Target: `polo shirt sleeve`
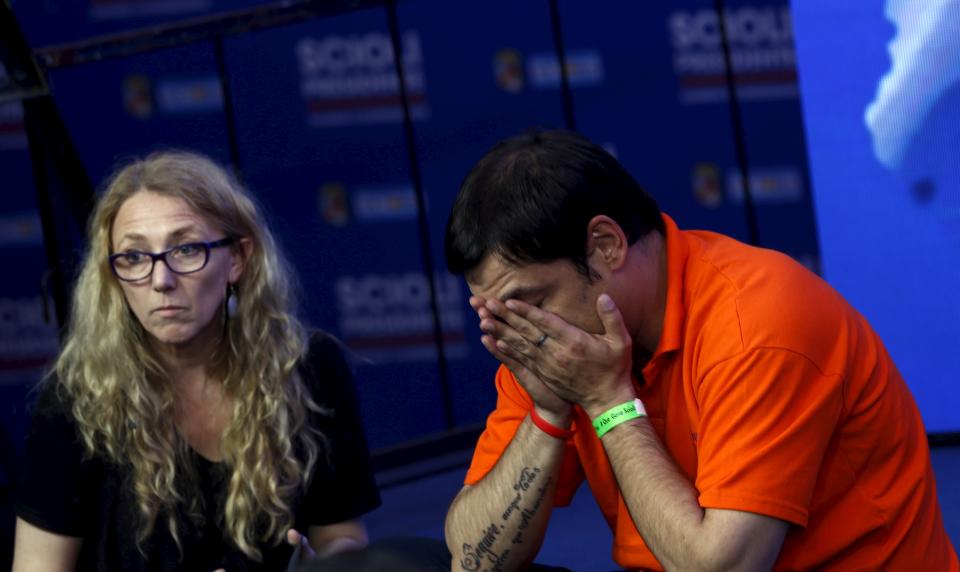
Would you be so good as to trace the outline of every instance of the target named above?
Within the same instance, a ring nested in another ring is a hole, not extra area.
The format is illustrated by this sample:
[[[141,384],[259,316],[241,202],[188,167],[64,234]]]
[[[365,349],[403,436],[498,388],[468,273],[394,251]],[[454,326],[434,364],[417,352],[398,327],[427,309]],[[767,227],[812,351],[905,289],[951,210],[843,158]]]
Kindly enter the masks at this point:
[[[533,407],[533,401],[508,369],[501,365],[496,375],[495,380],[498,398],[496,408],[488,417],[485,428],[477,443],[471,463],[464,481],[466,485],[474,485],[483,479],[497,463],[512,440],[524,419]],[[573,441],[569,438],[565,444],[564,456],[561,466],[554,506],[568,506],[584,476]]]
[[[711,368],[702,378],[697,389],[699,406],[698,467],[696,482],[700,505],[705,508],[732,509],[766,515],[806,527],[810,504],[820,468],[843,409],[842,379],[835,375],[825,375],[805,356],[788,350],[761,348],[746,351]]]

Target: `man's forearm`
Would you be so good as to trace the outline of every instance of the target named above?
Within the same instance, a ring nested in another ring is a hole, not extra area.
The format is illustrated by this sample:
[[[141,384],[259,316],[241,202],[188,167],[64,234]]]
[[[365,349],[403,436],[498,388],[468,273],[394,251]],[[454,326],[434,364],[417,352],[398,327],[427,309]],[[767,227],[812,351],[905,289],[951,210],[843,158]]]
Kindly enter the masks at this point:
[[[664,567],[669,570],[768,570],[773,566],[782,544],[788,524],[770,517],[744,512],[725,510],[704,510],[699,504],[696,489],[677,468],[665,450],[649,421],[641,418],[627,422],[604,435],[602,440],[633,522],[647,545]]]
[[[446,540],[453,557],[453,570],[473,571],[488,570],[494,571],[515,570],[532,561],[540,547],[551,510],[564,449],[563,442],[542,432],[527,418],[522,423],[512,441],[495,467],[479,483],[461,492],[452,505],[446,520]]]
[[[665,452],[649,422],[642,419],[627,422],[606,434],[602,441],[632,519],[647,545],[666,569],[696,569],[704,540],[701,529],[705,511],[699,506],[695,489],[678,470]]]

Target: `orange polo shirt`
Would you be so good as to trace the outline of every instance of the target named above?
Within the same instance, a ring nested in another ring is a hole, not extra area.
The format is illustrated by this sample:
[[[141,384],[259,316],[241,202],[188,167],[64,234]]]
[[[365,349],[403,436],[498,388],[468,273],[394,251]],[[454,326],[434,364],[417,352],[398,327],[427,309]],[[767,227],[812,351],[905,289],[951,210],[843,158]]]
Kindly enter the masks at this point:
[[[723,235],[702,231],[681,231],[665,214],[668,290],[662,337],[637,389],[655,429],[675,463],[698,492],[701,507],[746,511],[775,517],[791,524],[774,569],[870,569],[959,571],[960,565],[942,522],[924,426],[912,396],[883,345],[864,318],[822,280],[781,253],[750,247]],[[614,536],[613,559],[626,568],[662,569],[632,523],[602,445],[582,408],[574,408],[573,437],[568,441],[554,504],[566,506],[585,477]],[[501,367],[496,377],[498,402],[479,440],[465,483],[476,484],[495,465],[533,404],[507,368]]]

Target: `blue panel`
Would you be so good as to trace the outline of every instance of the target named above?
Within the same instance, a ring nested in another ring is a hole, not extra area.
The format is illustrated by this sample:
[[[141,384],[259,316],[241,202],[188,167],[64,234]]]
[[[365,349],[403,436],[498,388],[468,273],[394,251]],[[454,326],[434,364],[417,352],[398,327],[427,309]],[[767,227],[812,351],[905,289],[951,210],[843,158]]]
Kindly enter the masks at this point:
[[[56,70],[51,74],[50,83],[52,93],[79,154],[93,183],[98,185],[120,162],[156,149],[183,148],[201,151],[222,162],[229,160],[222,96],[213,48],[210,44],[197,44],[128,58]]]
[[[796,74],[794,41],[790,8],[787,0],[728,0],[725,4],[727,30],[736,77],[736,84],[746,142],[751,191],[757,214],[760,245],[786,252],[812,269],[819,270],[819,253],[808,174],[807,158]],[[740,176],[729,172],[725,180],[726,198],[741,205]],[[710,24],[709,19],[700,26],[700,51],[710,51]]]
[[[11,0],[12,8],[31,46],[37,47],[70,42],[193,18],[221,12],[251,7],[269,2],[269,0]]]
[[[424,274],[417,225],[417,207],[410,181],[392,53],[383,10],[360,12],[252,34],[229,40],[227,47],[243,173],[272,212],[285,245],[301,275],[306,293],[304,305],[309,320],[343,338],[359,360],[358,383],[362,411],[371,445],[378,448],[446,429],[429,298],[429,285]],[[403,30],[404,55],[411,70],[415,113],[420,123],[430,116],[434,104],[431,84],[423,84],[423,55],[421,30],[406,25]]]
[[[747,240],[743,207],[723,193],[727,174],[736,170],[730,116],[726,105],[722,58],[719,73],[714,68],[695,74],[684,73],[677,63],[700,47],[693,42],[691,51],[678,44],[672,25],[675,18],[715,14],[709,0],[688,0],[666,3],[618,3],[597,11],[597,5],[579,0],[562,0],[560,9],[578,129],[613,152],[657,201],[663,210],[676,218],[681,227],[714,230]]]
[[[452,3],[418,0],[400,3],[398,16],[403,27],[419,31],[423,50],[426,89],[429,93],[430,115],[414,125],[428,203],[433,255],[441,273],[443,318],[454,402],[454,415],[457,425],[481,421],[495,406],[493,375],[498,363],[482,348],[476,313],[467,304],[469,293],[462,278],[454,278],[445,273],[443,243],[445,225],[461,183],[470,168],[498,141],[534,126],[563,127],[563,117],[558,85],[534,81],[529,72],[531,65],[554,54],[547,4],[498,0],[479,3]]]
[[[602,11],[582,0],[564,0],[560,6],[578,129],[609,147],[656,199],[683,227],[716,230],[744,240],[748,239],[741,178],[735,150],[718,16],[712,0],[689,0],[668,3],[626,3],[607,6]],[[817,247],[806,176],[801,117],[797,98],[789,8],[783,1],[738,0],[727,3],[727,30],[737,78],[737,93],[741,108],[752,191],[757,210],[760,244],[787,252],[812,267],[817,267]]]
[[[960,63],[960,2],[835,2],[820,0],[794,3],[801,85],[817,217],[825,276],[853,305],[863,312],[882,337],[916,397],[929,431],[960,430],[960,389],[956,383],[960,369],[960,225]]]
[[[0,266],[5,270],[0,292],[0,433],[0,439],[9,438],[18,453],[22,448],[29,416],[26,410],[29,392],[41,377],[46,366],[50,364],[58,349],[56,318],[51,299],[45,314],[41,284],[47,265],[43,245],[43,236],[23,119],[23,112],[19,103],[0,104],[0,170],[3,174],[0,208]],[[9,477],[0,470],[0,486]]]

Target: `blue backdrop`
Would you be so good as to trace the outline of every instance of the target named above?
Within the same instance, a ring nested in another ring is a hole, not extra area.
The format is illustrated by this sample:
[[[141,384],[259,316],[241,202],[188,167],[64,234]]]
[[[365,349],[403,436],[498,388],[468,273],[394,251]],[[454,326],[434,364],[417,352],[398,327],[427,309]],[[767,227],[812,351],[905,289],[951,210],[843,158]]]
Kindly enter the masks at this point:
[[[531,126],[565,127],[559,65],[548,2],[406,0],[398,3],[398,19],[427,210],[419,213],[412,183],[385,10],[373,9],[230,37],[223,42],[228,93],[222,90],[213,44],[199,43],[126,58],[59,69],[50,74],[51,89],[92,181],[100,182],[122,159],[168,146],[198,149],[225,163],[231,159],[227,109],[233,109],[238,172],[260,198],[302,280],[305,318],[343,339],[355,360],[361,408],[372,447],[384,447],[482,420],[494,405],[493,372],[498,364],[484,351],[463,280],[448,274],[443,266],[442,237],[448,213],[466,171],[497,141]],[[747,227],[717,18],[712,0],[597,5],[583,0],[561,0],[558,4],[576,127],[615,154],[682,227],[714,229],[747,240]],[[784,0],[729,1],[728,29],[762,245],[782,250],[817,269],[818,250],[808,189],[789,7]],[[14,0],[13,8],[33,45],[59,43],[256,4],[254,0],[83,0],[70,3]],[[435,340],[428,280],[435,283],[443,339]],[[446,368],[452,408],[449,423],[444,408],[443,364]],[[418,220],[422,215],[428,226],[428,244],[422,244]],[[435,274],[427,277],[424,252],[433,256]],[[447,362],[438,362],[437,343],[442,344]]]
[[[817,218],[825,277],[868,319],[881,336],[917,399],[929,431],[957,431],[960,424],[960,302],[960,81],[960,1],[910,3],[901,1],[842,2],[812,0],[795,3],[794,10],[802,94]]]

